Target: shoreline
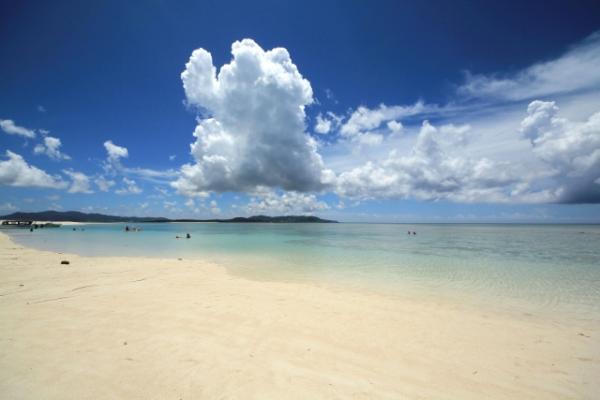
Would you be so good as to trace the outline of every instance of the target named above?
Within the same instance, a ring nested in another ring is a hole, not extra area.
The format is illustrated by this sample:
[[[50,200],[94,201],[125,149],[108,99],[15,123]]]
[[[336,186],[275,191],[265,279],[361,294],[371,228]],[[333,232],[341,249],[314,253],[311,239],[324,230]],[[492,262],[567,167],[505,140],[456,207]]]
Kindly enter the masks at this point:
[[[456,221],[448,222],[378,222],[352,221],[334,221],[333,223],[339,224],[372,225],[413,225],[417,226],[424,225],[471,225],[475,226],[480,225],[484,226],[488,225],[507,226],[515,225],[518,226],[600,226],[600,222],[588,222],[584,221],[576,222],[499,222],[460,222]],[[229,223],[256,224],[274,224],[274,222],[246,222],[197,220],[182,221],[178,220],[166,221],[113,221],[109,222],[79,221],[38,220],[37,220],[34,220],[35,223],[57,223],[67,226],[71,225],[106,224],[153,224],[157,223],[164,224],[210,224]],[[313,222],[278,222],[275,224],[313,224]],[[0,219],[0,223],[5,220]]]
[[[199,260],[128,257],[86,257],[35,250],[18,245],[0,231],[0,341],[0,394],[7,398],[279,398],[519,398],[592,398],[600,389],[594,378],[600,375],[600,328],[594,324],[577,326],[539,316],[489,312],[489,308],[474,309],[467,306],[439,301],[386,296],[306,283],[252,281],[229,273],[222,267]],[[62,258],[72,262],[68,265],[59,265]]]
[[[169,260],[184,257],[187,261],[198,262],[206,261],[223,267],[228,273],[240,278],[262,282],[285,283],[295,283],[325,287],[330,289],[378,295],[386,297],[397,297],[401,299],[435,301],[471,308],[477,311],[484,309],[491,313],[505,313],[509,315],[532,314],[549,319],[557,319],[563,322],[569,321],[576,325],[580,322],[576,319],[586,320],[594,318],[600,326],[600,308],[591,306],[589,302],[580,303],[544,298],[542,293],[537,293],[537,297],[529,298],[527,293],[494,293],[476,288],[461,288],[451,284],[420,285],[413,280],[391,282],[377,277],[364,276],[360,280],[355,277],[335,276],[324,279],[320,276],[298,273],[281,268],[281,260],[266,253],[245,255],[244,257],[232,256],[225,259],[214,252],[210,255],[189,253],[186,249],[170,249],[166,252],[154,253],[150,248],[143,252],[126,251],[122,253],[117,252],[111,256],[136,259]],[[94,252],[81,251],[56,245],[47,245],[39,242],[33,243],[23,239],[29,235],[12,235],[17,229],[0,229],[0,233],[4,233],[18,245],[40,251],[72,253],[82,257],[97,258],[105,258],[107,253],[116,249],[94,246]],[[90,225],[126,225],[118,223],[93,223]],[[72,225],[87,225],[76,222]],[[70,231],[71,227],[63,227]],[[85,248],[87,244],[81,243]]]

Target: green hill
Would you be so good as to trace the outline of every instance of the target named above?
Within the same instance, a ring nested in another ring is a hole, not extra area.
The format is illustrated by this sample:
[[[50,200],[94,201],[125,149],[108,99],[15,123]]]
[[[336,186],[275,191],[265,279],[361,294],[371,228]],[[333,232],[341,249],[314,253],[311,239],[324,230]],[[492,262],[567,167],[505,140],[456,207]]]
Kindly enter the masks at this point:
[[[60,222],[64,221],[81,222],[102,222],[106,223],[115,222],[208,222],[233,223],[336,223],[337,221],[322,219],[315,216],[266,216],[262,215],[247,217],[237,217],[229,219],[170,219],[162,217],[137,217],[115,216],[93,213],[85,213],[74,211],[45,211],[41,212],[16,212],[8,215],[0,216],[1,220],[22,220],[45,221],[53,221]]]

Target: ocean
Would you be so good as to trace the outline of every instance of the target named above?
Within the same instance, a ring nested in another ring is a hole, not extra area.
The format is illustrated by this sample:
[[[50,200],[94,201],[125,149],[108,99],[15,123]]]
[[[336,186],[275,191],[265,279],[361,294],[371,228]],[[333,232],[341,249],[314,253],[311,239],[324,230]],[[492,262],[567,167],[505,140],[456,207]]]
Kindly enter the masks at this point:
[[[490,303],[511,308],[520,307],[525,312],[565,312],[583,318],[600,316],[600,225],[434,224],[282,224],[222,223],[147,223],[129,225],[140,227],[140,232],[124,232],[125,224],[94,224],[35,230],[4,229],[17,243],[37,249],[91,256],[138,256],[168,258],[202,259],[223,265],[232,273],[252,279],[294,281],[343,286],[395,295],[421,296]],[[191,235],[190,239],[175,239],[187,233]]]

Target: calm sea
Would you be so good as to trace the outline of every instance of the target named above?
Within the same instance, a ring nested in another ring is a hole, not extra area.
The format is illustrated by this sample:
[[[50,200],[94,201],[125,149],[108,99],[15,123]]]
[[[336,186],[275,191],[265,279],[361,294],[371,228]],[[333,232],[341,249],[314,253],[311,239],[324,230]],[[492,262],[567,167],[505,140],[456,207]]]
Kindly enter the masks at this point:
[[[384,291],[388,293],[457,297],[522,307],[536,311],[565,311],[585,316],[600,315],[600,225],[570,225],[380,224],[267,224],[165,223],[161,224],[133,224],[142,228],[141,232],[124,232],[124,224],[99,224],[79,226],[37,230],[32,233],[19,229],[5,230],[19,243],[33,248],[91,256],[112,255],[204,259],[222,264],[233,273],[254,279],[277,280],[299,280],[325,284],[347,285],[362,289]],[[186,234],[190,233],[192,239],[175,239]]]

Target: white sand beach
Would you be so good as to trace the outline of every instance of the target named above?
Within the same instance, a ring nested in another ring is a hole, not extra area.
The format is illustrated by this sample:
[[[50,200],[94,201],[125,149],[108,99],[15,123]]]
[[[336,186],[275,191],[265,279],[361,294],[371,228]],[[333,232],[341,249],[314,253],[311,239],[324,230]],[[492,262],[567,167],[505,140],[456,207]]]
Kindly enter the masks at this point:
[[[191,260],[110,257],[88,258],[22,248],[0,232],[0,398],[9,399],[484,399],[594,399],[600,391],[600,328],[595,321],[573,323],[563,316],[549,317],[445,302],[438,299],[393,297],[301,283],[260,282],[233,276],[220,266]],[[70,260],[70,265],[61,265],[60,260]]]

